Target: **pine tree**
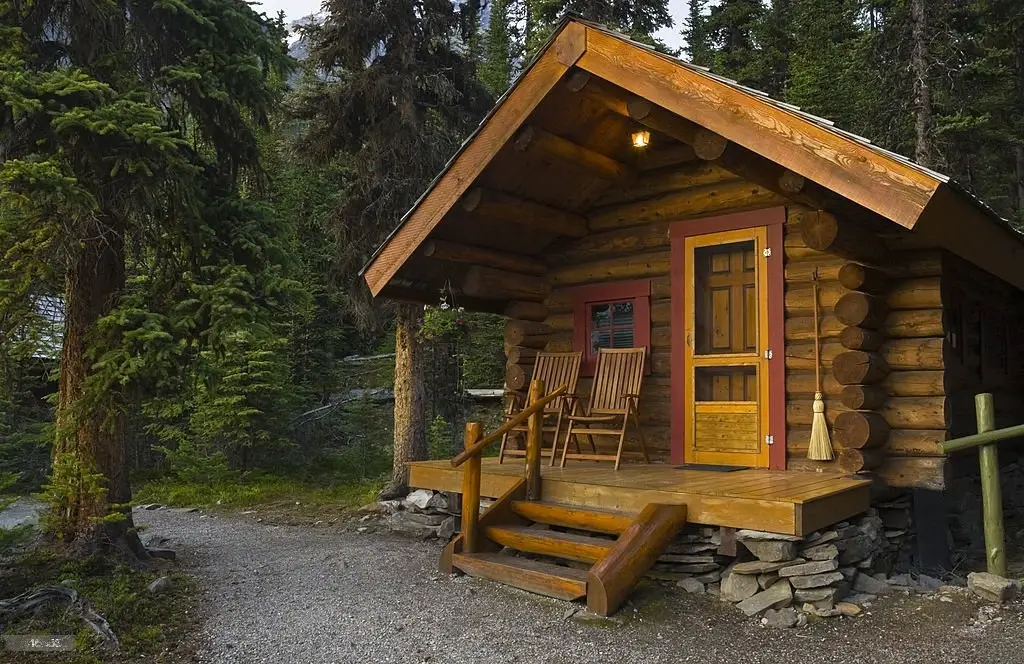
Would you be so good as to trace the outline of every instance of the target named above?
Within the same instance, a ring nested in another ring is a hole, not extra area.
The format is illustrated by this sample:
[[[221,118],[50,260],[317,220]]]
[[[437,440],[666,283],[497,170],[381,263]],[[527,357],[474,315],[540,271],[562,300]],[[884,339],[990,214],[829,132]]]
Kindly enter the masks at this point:
[[[184,335],[214,337],[218,323],[229,317],[247,318],[274,280],[261,269],[277,258],[265,210],[239,199],[239,185],[259,187],[258,151],[251,124],[261,122],[278,99],[267,78],[288,68],[283,26],[256,14],[242,0],[211,0],[202,3],[121,1],[75,5],[43,0],[0,5],[0,141],[5,147],[0,166],[0,251],[5,256],[0,273],[1,308],[43,290],[64,295],[65,322],[50,495],[54,530],[63,539],[89,549],[113,543],[144,554],[131,526],[125,423],[132,394],[145,382],[174,372]],[[243,295],[232,299],[227,312],[208,309],[187,285],[216,289],[223,274],[245,273]],[[177,307],[175,317],[148,307],[161,296]]]
[[[501,96],[507,89],[511,82],[516,51],[513,45],[511,4],[509,0],[494,0],[490,7],[489,21],[484,37],[483,57],[479,71],[479,78],[494,98]]]
[[[353,167],[345,202],[337,209],[334,226],[343,249],[337,267],[349,282],[352,292],[364,292],[356,272],[391,230],[489,107],[491,100],[477,79],[473,61],[460,45],[463,39],[459,29],[461,17],[449,0],[331,0],[325,4],[327,15],[323,23],[308,30],[311,60],[317,70],[327,74],[302,90],[296,103],[296,116],[307,123],[300,143],[305,154],[315,162],[327,163],[344,154]],[[422,363],[414,328],[420,313],[411,305],[402,305],[396,318],[396,377],[394,474],[385,496],[403,492],[409,475],[404,461],[423,457],[426,450],[422,403]]]
[[[686,52],[691,62],[704,67],[710,67],[712,60],[712,48],[710,36],[708,32],[706,10],[709,0],[690,0],[688,8],[688,14],[682,34],[686,43]]]

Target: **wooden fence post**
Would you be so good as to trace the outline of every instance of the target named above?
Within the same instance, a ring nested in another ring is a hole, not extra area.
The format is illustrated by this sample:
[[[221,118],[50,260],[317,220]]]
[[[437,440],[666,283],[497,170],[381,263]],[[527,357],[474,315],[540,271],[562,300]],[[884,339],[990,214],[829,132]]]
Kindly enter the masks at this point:
[[[544,414],[542,408],[530,415],[528,422],[526,458],[525,470],[527,500],[539,500],[541,492],[541,450],[543,442],[543,422]],[[545,386],[543,380],[533,380],[530,385],[528,405],[533,405],[544,396]]]
[[[1001,576],[1006,576],[1006,564],[1003,513],[999,472],[997,443],[993,442],[979,446],[979,460],[982,492],[985,545],[988,572]],[[994,399],[992,393],[981,393],[975,397],[978,433],[985,433],[995,429]]]
[[[477,546],[477,536],[479,513],[481,478],[481,456],[478,452],[465,462],[462,484],[462,511],[461,532],[463,540],[462,551],[466,553],[475,553]],[[465,446],[468,450],[482,437],[482,429],[481,424],[476,422],[467,422],[465,429]]]

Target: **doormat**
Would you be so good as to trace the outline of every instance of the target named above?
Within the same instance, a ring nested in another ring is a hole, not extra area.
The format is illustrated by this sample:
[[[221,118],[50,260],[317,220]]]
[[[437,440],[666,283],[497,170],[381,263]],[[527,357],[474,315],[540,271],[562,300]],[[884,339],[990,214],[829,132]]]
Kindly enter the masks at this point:
[[[746,466],[732,465],[702,464],[690,464],[688,465],[676,466],[675,469],[690,470],[708,471],[715,472],[730,472],[748,469]]]

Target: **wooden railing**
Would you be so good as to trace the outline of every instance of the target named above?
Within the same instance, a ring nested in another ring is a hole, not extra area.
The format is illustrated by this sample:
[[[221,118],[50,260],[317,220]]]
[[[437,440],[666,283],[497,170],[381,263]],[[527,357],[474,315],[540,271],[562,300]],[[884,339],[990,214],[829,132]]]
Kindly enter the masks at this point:
[[[567,387],[562,386],[544,396],[545,385],[542,380],[533,380],[530,385],[527,407],[489,435],[483,437],[480,423],[470,422],[465,425],[465,449],[450,461],[453,467],[464,466],[462,485],[462,552],[475,553],[477,549],[481,476],[482,454],[487,445],[500,440],[508,432],[528,421],[525,473],[527,500],[540,500],[540,472],[543,429],[543,411],[546,405],[564,394]]]
[[[946,454],[978,447],[983,506],[983,517],[987,568],[990,573],[1006,576],[1006,557],[1002,502],[997,448],[995,444],[1000,441],[1024,436],[1024,424],[996,430],[993,394],[983,393],[975,396],[978,433],[944,442],[940,448]]]

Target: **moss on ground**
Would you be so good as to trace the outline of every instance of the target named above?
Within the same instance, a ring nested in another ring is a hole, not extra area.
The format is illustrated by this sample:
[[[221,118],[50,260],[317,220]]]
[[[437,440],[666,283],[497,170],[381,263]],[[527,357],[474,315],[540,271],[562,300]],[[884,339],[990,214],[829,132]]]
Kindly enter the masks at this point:
[[[195,642],[193,636],[198,623],[195,607],[195,582],[188,575],[157,569],[137,568],[99,556],[71,561],[46,548],[37,548],[29,552],[0,560],[0,588],[5,599],[23,592],[44,587],[65,585],[74,589],[91,604],[92,608],[104,616],[121,643],[118,653],[104,652],[96,635],[80,620],[66,612],[63,606],[53,606],[38,614],[24,617],[3,625],[3,634],[30,634],[74,635],[77,651],[68,654],[0,652],[0,662],[17,662],[21,664],[60,662],[75,664],[104,664],[141,661],[171,663],[191,661]],[[149,593],[148,585],[161,576],[168,576],[172,582],[171,590],[158,594]]]

